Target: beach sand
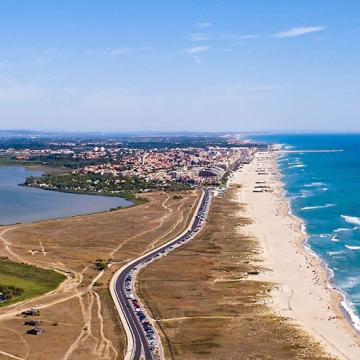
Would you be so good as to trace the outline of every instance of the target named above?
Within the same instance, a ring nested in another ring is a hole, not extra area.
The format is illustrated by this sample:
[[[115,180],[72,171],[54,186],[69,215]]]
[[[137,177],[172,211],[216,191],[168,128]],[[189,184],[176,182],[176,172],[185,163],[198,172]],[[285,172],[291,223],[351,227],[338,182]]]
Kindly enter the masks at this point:
[[[302,221],[289,213],[289,205],[284,195],[283,187],[276,162],[277,152],[257,153],[251,164],[245,165],[243,169],[232,176],[231,183],[239,185],[238,200],[246,205],[246,215],[253,219],[253,224],[248,225],[247,231],[258,239],[261,245],[264,265],[269,270],[253,278],[276,283],[269,305],[278,313],[299,325],[321,343],[329,353],[341,359],[349,359],[356,360],[360,359],[360,336],[351,325],[341,308],[340,303],[342,296],[332,288],[328,281],[329,277],[328,272],[318,259],[304,247],[305,235],[302,229]],[[270,186],[271,192],[253,192],[255,186]]]

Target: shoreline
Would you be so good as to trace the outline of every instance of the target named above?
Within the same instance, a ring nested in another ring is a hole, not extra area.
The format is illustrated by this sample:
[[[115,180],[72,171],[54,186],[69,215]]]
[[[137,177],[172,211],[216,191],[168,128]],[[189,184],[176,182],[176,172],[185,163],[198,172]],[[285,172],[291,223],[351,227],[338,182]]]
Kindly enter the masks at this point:
[[[23,217],[13,216],[8,218],[4,217],[0,223],[0,227],[5,227],[14,226],[22,224],[32,224],[44,221],[51,221],[82,216],[86,216],[122,210],[128,208],[136,206],[147,202],[145,194],[143,197],[136,196],[142,194],[118,194],[90,193],[71,191],[63,191],[56,189],[48,189],[32,186],[28,186],[20,181],[25,181],[25,177],[23,175],[20,180],[14,180],[11,184],[11,191],[17,191],[16,189],[22,190],[21,188],[29,190],[34,189],[38,191],[45,190],[51,191],[53,193],[73,195],[92,196],[101,197],[116,200],[109,200],[109,206],[100,207],[96,206],[91,209],[87,210],[82,207],[78,212],[69,213],[65,214],[60,212],[56,214],[40,213],[40,216],[32,217],[28,219]],[[20,168],[28,170],[25,166],[13,166],[12,167],[0,165],[0,169]],[[49,199],[52,201],[55,199]],[[125,195],[127,196],[120,196]]]
[[[269,270],[251,279],[272,282],[276,285],[270,300],[269,306],[278,313],[299,325],[310,334],[332,355],[342,359],[360,359],[360,337],[344,304],[347,297],[333,286],[331,269],[327,265],[307,244],[308,237],[303,220],[292,213],[291,205],[286,196],[281,174],[277,162],[278,152],[257,153],[255,159],[240,172],[236,173],[231,182],[242,185],[238,193],[239,200],[247,206],[246,215],[253,219],[253,224],[248,226],[248,231],[258,239],[262,249],[261,256],[264,261],[264,266]],[[254,187],[259,179],[271,188],[271,192],[253,193]],[[266,174],[259,175],[256,171],[257,167],[267,169]]]
[[[277,161],[278,157],[292,151],[280,150],[280,152],[274,155],[274,160],[276,164],[277,174],[279,178],[279,189],[283,200],[286,201],[288,208],[288,215],[293,218],[296,223],[298,223],[298,231],[303,234],[303,239],[300,241],[298,246],[313,257],[319,264],[319,271],[325,271],[325,278],[327,282],[327,287],[331,290],[332,296],[336,297],[337,304],[337,308],[336,310],[341,312],[341,314],[356,333],[358,335],[360,335],[360,328],[357,328],[353,317],[355,317],[360,323],[360,318],[355,314],[349,305],[347,305],[347,294],[337,288],[333,281],[334,279],[334,272],[325,261],[316,252],[312,250],[310,244],[308,243],[309,237],[304,220],[300,217],[294,214],[292,210],[291,203],[286,194],[285,185],[284,181],[282,180],[284,176],[279,169]],[[344,150],[319,150],[315,152],[339,152]],[[299,152],[303,152],[300,149]]]
[[[51,191],[61,193],[73,194],[84,195],[97,196],[110,197],[114,197],[122,199],[128,201],[132,203],[133,204],[125,207],[127,207],[132,206],[143,203],[135,196],[141,194],[141,193],[136,194],[126,193],[108,193],[104,192],[104,193],[88,191],[59,189],[55,188],[47,188],[39,186],[32,185],[28,185],[24,183],[21,184],[17,185],[20,186],[27,188],[31,188],[43,190],[47,191]]]

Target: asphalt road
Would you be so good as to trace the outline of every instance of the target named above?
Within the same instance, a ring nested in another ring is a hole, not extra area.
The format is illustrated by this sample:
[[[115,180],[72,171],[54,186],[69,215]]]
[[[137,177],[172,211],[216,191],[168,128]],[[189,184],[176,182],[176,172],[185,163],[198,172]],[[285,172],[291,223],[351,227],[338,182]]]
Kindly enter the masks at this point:
[[[155,329],[146,315],[146,311],[142,306],[135,293],[133,284],[137,271],[147,265],[179,247],[184,243],[192,239],[203,227],[210,203],[211,195],[211,190],[205,189],[202,197],[190,224],[188,229],[178,237],[133,261],[129,265],[122,268],[121,271],[116,273],[113,284],[114,288],[112,293],[114,300],[118,302],[117,308],[120,308],[122,313],[121,319],[126,330],[131,333],[132,341],[132,348],[128,350],[127,356],[124,359],[139,360],[141,359],[152,360],[160,359],[155,350],[160,348],[159,340],[159,336],[156,336]],[[144,324],[150,323],[146,331]],[[143,314],[141,320],[139,316],[141,313]]]

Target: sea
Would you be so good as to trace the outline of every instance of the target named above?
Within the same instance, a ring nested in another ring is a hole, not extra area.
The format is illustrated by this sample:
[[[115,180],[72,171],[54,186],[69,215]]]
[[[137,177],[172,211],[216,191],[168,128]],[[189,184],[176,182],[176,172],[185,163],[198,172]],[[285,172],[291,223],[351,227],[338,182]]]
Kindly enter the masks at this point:
[[[251,139],[273,143],[282,144],[283,148],[297,151],[286,153],[278,158],[278,163],[285,189],[286,195],[290,204],[292,213],[303,220],[305,230],[308,236],[306,246],[320,258],[329,271],[331,284],[344,295],[343,307],[356,329],[360,330],[360,134],[322,134],[288,135],[281,135],[255,136]]]
[[[117,197],[111,197],[92,195],[65,193],[21,186],[18,184],[23,184],[26,178],[30,176],[40,176],[41,172],[32,170],[22,167],[12,167],[0,166],[0,225],[5,225],[19,223],[28,223],[41,220],[59,218],[70,216],[100,212],[107,211],[113,208],[130,206],[133,202]]]

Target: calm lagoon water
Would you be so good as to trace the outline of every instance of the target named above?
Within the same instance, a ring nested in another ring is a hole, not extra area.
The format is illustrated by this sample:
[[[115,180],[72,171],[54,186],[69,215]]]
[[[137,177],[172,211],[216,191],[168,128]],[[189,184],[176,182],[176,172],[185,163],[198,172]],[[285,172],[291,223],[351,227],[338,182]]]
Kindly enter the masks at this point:
[[[20,186],[28,176],[40,176],[41,172],[31,170],[21,167],[0,167],[0,224],[27,223],[42,220],[105,211],[115,207],[126,207],[133,204],[129,201],[121,198],[78,194],[64,193],[53,191],[47,191],[39,189]]]

